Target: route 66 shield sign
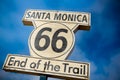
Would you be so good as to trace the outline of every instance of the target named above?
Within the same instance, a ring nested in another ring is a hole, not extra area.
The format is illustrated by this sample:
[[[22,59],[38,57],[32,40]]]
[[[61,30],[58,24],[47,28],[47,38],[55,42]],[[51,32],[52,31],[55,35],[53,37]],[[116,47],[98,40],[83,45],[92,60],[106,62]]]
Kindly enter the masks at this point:
[[[29,44],[30,54],[35,57],[52,58],[58,59],[62,59],[62,60],[66,59],[72,50],[74,46],[75,41],[75,37],[74,34],[76,30],[80,29],[85,30],[89,30],[90,26],[90,14],[88,13],[70,12],[56,11],[52,11],[34,10],[27,10],[23,18],[23,23],[26,25],[33,25],[34,27],[34,29],[31,34],[29,38]]]

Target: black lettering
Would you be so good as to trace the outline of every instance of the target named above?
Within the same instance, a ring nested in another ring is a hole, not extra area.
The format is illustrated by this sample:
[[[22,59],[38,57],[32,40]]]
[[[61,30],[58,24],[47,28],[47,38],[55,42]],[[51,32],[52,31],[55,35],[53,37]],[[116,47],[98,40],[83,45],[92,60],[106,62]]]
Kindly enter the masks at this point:
[[[84,15],[82,21],[83,23],[85,21],[87,24],[87,17],[88,16]]]
[[[48,71],[51,67],[51,71],[53,71],[53,65],[49,63],[51,63],[52,62],[48,61],[47,69]]]
[[[74,15],[74,21],[76,21],[76,15]]]
[[[61,20],[61,14],[57,14],[57,12],[54,17],[54,20]]]
[[[50,19],[50,13],[48,13],[45,18],[46,19]]]
[[[63,14],[62,16],[62,20],[64,20],[64,22],[67,18],[67,14]]]
[[[43,20],[46,13],[44,11],[42,14],[42,18]]]
[[[49,36],[45,35],[43,35],[41,34],[45,31],[49,31],[50,33],[52,29],[50,28],[44,28],[40,30],[37,35],[35,39],[35,41],[34,45],[37,50],[42,51],[44,50],[49,46],[50,42]],[[43,37],[46,41],[47,42],[43,45],[45,46],[41,46],[40,47],[39,42]]]
[[[73,73],[75,74],[79,74],[79,68],[75,67],[73,69]]]
[[[15,67],[16,65],[19,66],[20,65],[20,61],[19,60],[15,60],[14,65]]]
[[[61,66],[57,65],[54,67],[54,71],[60,71],[60,67]]]
[[[27,17],[25,18],[31,18],[30,13],[32,12],[27,12]]]
[[[77,17],[77,21],[80,22],[81,22],[81,15],[78,15]]]
[[[31,16],[31,18],[36,18],[35,13],[34,11]]]
[[[70,64],[66,63],[63,63],[64,67],[64,72],[66,72],[67,66],[68,65]]]
[[[36,67],[36,63],[34,62],[33,62],[30,64],[30,68],[35,68]]]
[[[14,62],[13,58],[14,60],[15,58],[16,57],[11,57],[9,61],[8,65],[12,66],[12,62]]]
[[[71,15],[70,13],[68,16],[68,21],[75,21],[75,18],[73,14]]]
[[[69,31],[66,29],[60,29],[56,31],[53,36],[52,44],[52,48],[54,51],[59,53],[60,52],[64,51],[66,49],[67,45],[67,41],[65,37],[59,36],[57,35],[61,32],[63,32],[67,33]],[[61,40],[63,43],[61,47],[62,48],[57,48],[57,45],[56,44],[58,40]]]
[[[85,71],[86,67],[85,69],[86,66],[84,65],[83,73],[85,76],[86,71],[85,73],[86,69]]]
[[[73,67],[69,67],[68,73],[69,72],[70,74],[71,70],[72,68],[73,70]]]
[[[37,12],[36,14],[36,18],[40,19],[41,17],[41,13]]]
[[[40,59],[37,63],[37,69],[38,69],[41,61]]]
[[[45,71],[47,66],[47,62],[45,62],[44,67],[44,71]]]
[[[82,74],[83,70],[83,66],[81,64],[80,69],[80,74]]]
[[[26,61],[23,61],[20,63],[20,67],[25,67],[28,59],[24,60]]]

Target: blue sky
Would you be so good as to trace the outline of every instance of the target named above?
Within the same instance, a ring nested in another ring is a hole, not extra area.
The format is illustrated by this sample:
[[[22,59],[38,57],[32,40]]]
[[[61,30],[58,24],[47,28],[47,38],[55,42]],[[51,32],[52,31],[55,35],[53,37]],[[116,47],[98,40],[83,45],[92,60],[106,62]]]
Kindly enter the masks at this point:
[[[52,10],[73,11],[84,12],[90,12],[91,14],[91,27],[90,31],[86,31],[80,30],[75,33],[75,39],[76,37],[75,43],[75,47],[68,59],[70,60],[86,62],[90,62],[91,66],[90,77],[91,80],[120,80],[120,30],[120,1],[118,0],[23,0],[1,0],[0,3],[0,80],[39,80],[39,76],[35,76],[23,74],[16,73],[6,72],[2,70],[2,66],[7,55],[9,53],[13,54],[30,55],[28,45],[28,38],[34,27],[30,26],[24,26],[22,22],[22,18],[26,9],[33,9]],[[48,80],[52,80],[54,79],[50,79]]]

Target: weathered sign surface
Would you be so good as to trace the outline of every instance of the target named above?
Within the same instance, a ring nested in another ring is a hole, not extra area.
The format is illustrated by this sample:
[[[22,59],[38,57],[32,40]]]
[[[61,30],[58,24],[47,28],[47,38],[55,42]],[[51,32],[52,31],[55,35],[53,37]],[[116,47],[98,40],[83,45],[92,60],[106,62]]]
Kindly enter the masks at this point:
[[[45,75],[50,77],[54,77],[68,79],[72,80],[76,79],[81,80],[89,80],[90,66],[90,64],[89,63],[81,62],[77,62],[69,61],[65,60],[71,52],[74,46],[75,40],[75,38],[74,33],[79,29],[84,30],[88,30],[90,29],[90,25],[91,17],[90,13],[80,12],[75,12],[61,11],[57,11],[37,10],[33,10],[29,9],[31,10],[26,10],[25,14],[22,20],[25,25],[30,25],[34,26],[34,29],[30,35],[28,44],[29,44],[30,53],[32,57],[28,56],[17,55],[13,55],[9,54],[6,59],[5,64],[4,62],[3,69],[6,71],[10,71],[23,73],[37,75]]]
[[[84,30],[89,30],[90,26],[90,21],[91,21],[90,17],[91,17],[90,13],[81,12],[77,12],[61,11],[56,11],[50,10],[52,11],[46,10],[36,10],[28,9],[30,10],[26,10],[26,11],[23,18],[23,23],[26,25],[33,25],[34,27],[34,29],[31,34],[29,38],[29,47],[31,56],[45,58],[52,58],[62,60],[68,59],[67,58],[70,54],[74,46],[75,40],[74,32],[79,29]]]
[[[60,60],[51,59],[39,58],[26,56],[16,55],[11,55],[9,54],[6,59],[5,64],[4,62],[3,68],[4,70],[9,71],[18,72],[31,74],[38,75],[47,75],[53,77],[64,78],[68,79],[66,78],[75,79],[81,79],[88,80],[89,78],[89,63],[79,62],[68,61]]]
[[[91,19],[90,13],[80,12],[76,12],[64,11],[60,11],[46,10],[37,10],[29,9],[28,11],[27,9],[23,18],[23,20],[24,24],[28,25],[32,25],[32,21],[40,21],[55,22],[65,23],[78,24],[84,26],[90,26],[90,17]]]

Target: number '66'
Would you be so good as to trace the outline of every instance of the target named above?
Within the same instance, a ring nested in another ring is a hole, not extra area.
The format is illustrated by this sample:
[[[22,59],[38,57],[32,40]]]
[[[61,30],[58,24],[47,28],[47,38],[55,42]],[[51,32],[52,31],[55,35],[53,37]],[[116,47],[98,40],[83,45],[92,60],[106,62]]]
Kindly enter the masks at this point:
[[[35,40],[34,45],[37,50],[42,51],[48,48],[49,47],[47,46],[51,46],[52,47],[53,51],[57,52],[60,53],[58,52],[62,52],[66,49],[67,45],[67,41],[66,38],[62,36],[58,36],[58,34],[60,34],[62,32],[66,33],[69,31],[66,29],[58,29],[54,34],[52,38],[52,40],[51,40],[50,39],[49,36],[45,35],[43,35],[41,34],[45,31],[49,31],[50,32],[53,30],[51,28],[45,27],[46,28],[42,28],[38,33],[35,38]],[[61,48],[57,48],[57,44],[56,44],[58,40],[61,40],[62,42],[62,47]],[[39,43],[42,38],[46,39],[45,40],[45,43],[42,47]],[[50,41],[51,41],[51,43],[51,45],[50,45]]]

